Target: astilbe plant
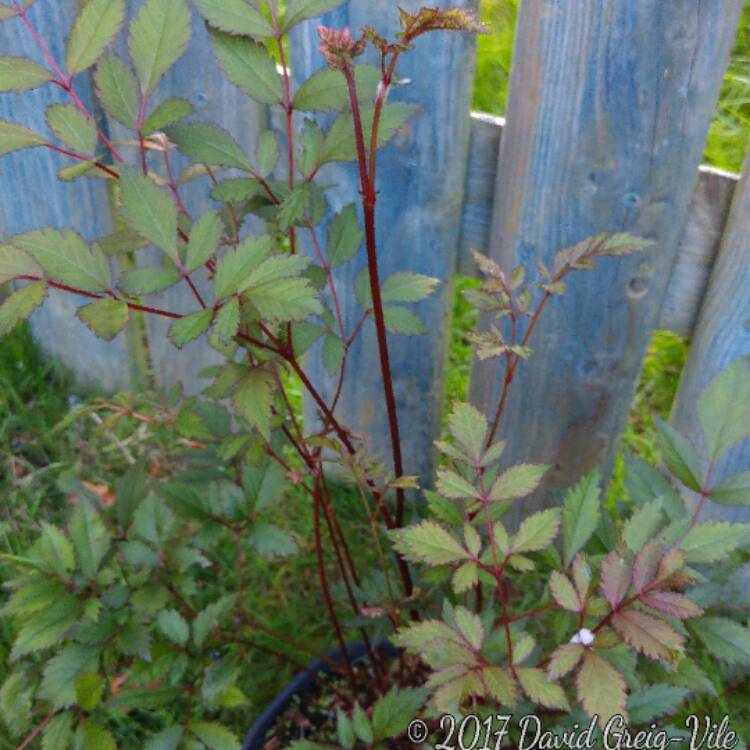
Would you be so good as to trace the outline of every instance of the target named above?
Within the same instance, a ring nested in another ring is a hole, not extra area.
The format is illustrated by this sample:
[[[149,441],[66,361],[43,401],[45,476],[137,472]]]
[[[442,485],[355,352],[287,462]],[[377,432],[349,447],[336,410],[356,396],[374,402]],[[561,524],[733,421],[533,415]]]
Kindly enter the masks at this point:
[[[274,631],[247,604],[246,576],[256,557],[294,555],[298,541],[269,514],[295,486],[310,501],[317,574],[334,639],[343,650],[333,685],[337,709],[320,743],[297,741],[296,748],[404,746],[406,724],[416,716],[470,710],[483,715],[524,705],[563,725],[587,714],[627,713],[635,724],[672,713],[690,692],[712,689],[693,656],[699,642],[727,663],[750,664],[750,634],[722,610],[721,583],[748,537],[746,526],[701,521],[705,503],[748,503],[747,475],[712,484],[715,462],[749,431],[750,378],[742,362],[716,379],[699,405],[712,461],[703,468],[686,439],[662,424],[665,463],[678,484],[700,496],[692,516],[675,486],[652,467],[633,462],[628,482],[635,505],[624,523],[602,506],[599,475],[593,472],[567,494],[562,507],[532,515],[512,534],[500,519],[509,506],[535,491],[547,466],[502,466],[503,445],[495,440],[518,366],[531,355],[532,336],[545,308],[573,271],[593,268],[598,258],[642,251],[650,244],[626,234],[595,237],[558,253],[553,269],[539,265],[537,283],[476,256],[486,279],[470,300],[498,322],[475,338],[479,357],[503,357],[507,365],[502,394],[491,423],[469,404],[454,405],[447,439],[436,445],[445,458],[433,491],[425,490],[427,518],[407,526],[406,492],[419,489],[405,470],[388,348],[390,335],[417,335],[425,326],[406,305],[429,296],[437,280],[405,271],[379,280],[376,217],[378,151],[415,111],[400,101],[389,102],[399,58],[426,32],[484,30],[464,9],[401,11],[402,33],[389,41],[369,27],[360,34],[320,27],[321,52],[328,65],[294,90],[286,57],[285,37],[294,26],[336,6],[337,0],[292,0],[283,12],[275,0],[194,0],[208,26],[214,54],[229,78],[250,97],[284,112],[285,175],[280,176],[280,135],[266,130],[251,157],[215,123],[187,121],[192,107],[179,98],[152,105],[161,78],[188,48],[191,14],[185,0],[145,0],[128,30],[129,61],[107,50],[125,22],[125,0],[88,0],[71,28],[64,61],[55,60],[26,11],[33,2],[0,4],[0,20],[12,19],[38,42],[44,64],[16,57],[0,57],[0,89],[19,92],[53,84],[68,101],[48,107],[49,137],[16,123],[0,122],[0,154],[31,148],[48,148],[73,161],[60,172],[61,179],[105,179],[111,188],[117,232],[88,243],[74,228],[37,230],[5,239],[0,251],[0,282],[15,285],[0,309],[0,334],[5,335],[41,305],[50,289],[88,299],[77,315],[98,336],[111,340],[133,320],[150,314],[171,320],[169,336],[178,348],[204,334],[227,361],[202,373],[213,380],[203,395],[162,407],[143,396],[120,396],[85,408],[108,412],[107,425],[130,419],[180,436],[178,467],[166,477],[151,477],[139,463],[119,480],[111,503],[82,487],[67,527],[43,523],[38,540],[24,556],[1,556],[15,571],[3,613],[18,623],[10,676],[0,690],[0,711],[13,738],[45,748],[235,748],[247,699],[240,688],[255,650],[292,663],[310,656],[292,634]],[[375,325],[392,449],[392,472],[336,414],[353,343],[367,325]],[[331,475],[355,488],[364,504],[378,565],[363,573],[331,490]],[[361,210],[354,202],[332,217],[325,242],[319,227],[328,212],[319,170],[334,161],[355,161],[360,178]],[[353,323],[344,319],[335,269],[353,259],[364,242],[367,264],[354,289],[362,311]],[[123,140],[110,139],[76,93],[77,77],[93,67],[98,97],[110,118],[132,133]],[[339,384],[330,400],[317,389],[303,355],[319,340],[325,366]],[[180,193],[186,179],[204,179],[217,209],[190,216]],[[158,307],[148,297],[180,284],[190,287],[196,311],[186,314]],[[317,414],[316,426],[303,425],[292,405],[291,381],[300,382]],[[366,645],[367,667],[353,666],[345,648],[352,626]],[[338,112],[329,129],[294,115],[316,111]],[[133,260],[146,245],[161,250],[161,265],[151,267]],[[386,636],[404,650],[395,665],[375,645]],[[175,148],[194,163],[178,178],[171,167]],[[253,214],[265,221],[265,233],[251,233],[245,225]],[[358,61],[372,47],[379,65]],[[339,575],[335,586],[325,550]],[[561,552],[553,543],[562,527]]]

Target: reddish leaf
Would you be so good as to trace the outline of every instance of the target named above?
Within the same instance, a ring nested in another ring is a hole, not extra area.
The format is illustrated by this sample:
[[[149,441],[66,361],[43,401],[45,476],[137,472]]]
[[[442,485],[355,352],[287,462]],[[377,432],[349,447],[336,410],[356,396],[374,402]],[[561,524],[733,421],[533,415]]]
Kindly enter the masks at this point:
[[[633,609],[617,613],[612,619],[612,625],[625,642],[638,651],[651,658],[672,661],[675,655],[683,651],[684,637],[673,629],[668,623],[661,619],[637,610]]]
[[[578,673],[576,683],[578,697],[583,707],[590,716],[598,716],[601,727],[614,715],[626,716],[626,688],[624,679],[620,673],[606,660],[590,650],[586,652],[582,666]]]
[[[652,540],[645,545],[638,554],[634,562],[632,583],[636,593],[641,593],[653,580],[656,574],[659,564],[664,553],[662,548],[658,542]]]
[[[572,670],[581,660],[586,650],[583,646],[572,644],[565,644],[558,647],[553,653],[550,659],[547,669],[549,679],[554,680],[558,679]]]
[[[661,612],[666,615],[680,619],[685,619],[702,615],[703,611],[697,604],[682,594],[660,591],[653,591],[644,595],[640,600],[646,605]]]
[[[602,593],[614,609],[624,600],[630,586],[631,578],[631,568],[628,562],[613,549],[601,563],[601,576],[600,587]]]

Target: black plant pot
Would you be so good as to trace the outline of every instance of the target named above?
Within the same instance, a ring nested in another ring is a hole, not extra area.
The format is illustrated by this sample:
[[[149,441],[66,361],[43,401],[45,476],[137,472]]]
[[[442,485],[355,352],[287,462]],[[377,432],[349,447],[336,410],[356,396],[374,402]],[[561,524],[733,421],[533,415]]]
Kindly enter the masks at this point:
[[[312,690],[317,685],[317,675],[325,676],[332,674],[333,670],[330,662],[343,663],[342,650],[338,648],[327,653],[327,661],[320,659],[308,663],[307,669],[296,674],[283,690],[277,695],[266,709],[253,724],[244,738],[242,750],[262,750],[263,746],[268,739],[268,733],[293,700],[295,696],[302,695]],[[356,663],[367,658],[367,651],[364,642],[358,641],[348,645],[347,649],[351,662]],[[378,650],[388,656],[394,656],[399,652],[392,644],[386,641],[378,645]]]

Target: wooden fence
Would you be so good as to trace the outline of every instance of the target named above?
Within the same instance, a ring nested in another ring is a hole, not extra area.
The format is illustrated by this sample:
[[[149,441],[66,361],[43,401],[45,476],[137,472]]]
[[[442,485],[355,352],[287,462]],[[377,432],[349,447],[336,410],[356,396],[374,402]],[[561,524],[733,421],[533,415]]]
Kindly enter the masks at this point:
[[[468,36],[444,33],[422,40],[398,71],[410,84],[398,87],[393,97],[420,104],[421,114],[387,147],[381,162],[379,220],[383,275],[402,269],[427,273],[443,280],[440,291],[417,310],[430,329],[427,337],[391,339],[407,472],[430,476],[433,463],[432,440],[439,430],[452,302],[452,280],[457,272],[472,272],[471,249],[488,253],[506,267],[520,261],[534,277],[536,257],[546,260],[557,250],[598,232],[630,231],[657,243],[646,255],[603,261],[597,271],[573,278],[566,296],[554,302],[534,339],[533,366],[521,366],[501,433],[510,439],[508,460],[552,463],[549,483],[527,507],[546,502],[597,463],[609,471],[653,329],[660,326],[693,338],[673,421],[702,444],[694,412],[698,392],[721,369],[750,351],[750,161],[742,178],[699,165],[735,34],[742,0],[523,0],[520,7],[507,120],[469,113],[475,50]],[[181,353],[167,347],[158,320],[143,331],[132,329],[108,345],[92,337],[70,316],[71,300],[57,297],[33,321],[35,332],[49,351],[99,387],[116,388],[138,381],[148,366],[157,385],[180,379],[193,391],[200,387],[194,373],[212,360],[208,348],[197,342]],[[60,187],[53,180],[60,163],[53,153],[9,156],[0,163],[0,232],[11,234],[45,224],[86,226],[92,238],[107,233],[109,222],[106,190],[87,180]],[[201,118],[219,121],[251,149],[258,131],[274,122],[226,81],[212,59],[202,23],[195,17],[191,51],[168,76],[159,94],[187,96]],[[366,330],[354,354],[340,408],[341,417],[372,438],[386,455],[388,440],[372,330]],[[397,17],[393,0],[352,0],[323,19],[328,26],[370,26],[394,34]],[[30,11],[57,56],[63,51],[58,28],[69,28],[76,2],[41,0]],[[0,116],[42,128],[44,108],[57,94],[49,87],[20,97],[0,97]],[[322,64],[314,22],[295,29],[291,52],[294,78],[301,80]],[[471,385],[471,401],[489,413],[502,381],[496,363],[475,364]],[[332,184],[330,207],[336,211],[357,192],[357,176],[350,165],[330,165],[322,178]],[[0,27],[2,53],[37,56],[31,42],[12,21]],[[746,440],[719,466],[719,476],[750,468],[750,445]],[[324,391],[331,386],[314,350],[307,364]],[[189,185],[188,204],[192,211],[207,206],[204,190]],[[357,263],[345,266],[336,277],[342,289],[352,289]],[[163,303],[173,309],[191,310],[189,299],[173,291]],[[344,315],[351,321],[356,313],[353,292],[343,297]],[[406,0],[401,5],[411,10],[425,3]],[[473,6],[473,1],[441,2],[437,4]]]

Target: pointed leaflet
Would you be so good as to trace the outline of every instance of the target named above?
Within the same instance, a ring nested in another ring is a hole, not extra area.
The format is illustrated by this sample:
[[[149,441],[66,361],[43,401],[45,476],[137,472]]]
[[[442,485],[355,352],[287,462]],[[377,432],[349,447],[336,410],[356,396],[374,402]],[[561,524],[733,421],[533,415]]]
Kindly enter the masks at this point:
[[[614,610],[625,598],[630,586],[632,573],[630,565],[616,550],[612,550],[603,561],[601,565],[600,584],[601,591]]]
[[[214,279],[215,287],[215,295],[218,300],[239,292],[242,288],[251,272],[263,262],[270,252],[273,240],[268,236],[248,238],[235,248],[231,249],[224,254],[218,263]]]
[[[530,516],[523,521],[512,543],[512,553],[519,553],[544,549],[553,541],[558,532],[560,521],[560,509],[549,509]]]
[[[391,534],[395,547],[408,559],[415,562],[423,562],[433,565],[442,565],[469,559],[470,555],[456,539],[446,530],[438,524],[430,521],[423,521],[422,523],[400,530],[395,531]]]
[[[710,458],[715,461],[736,443],[750,434],[750,356],[744,356],[727,369],[716,376],[702,394],[699,401],[699,413]]]
[[[628,700],[628,710],[632,724],[646,724],[663,716],[674,714],[690,691],[686,688],[663,684],[657,684],[645,688],[631,695]]]
[[[6,282],[22,276],[30,276],[41,277],[45,274],[42,269],[32,256],[24,251],[9,245],[0,245],[0,286]]]
[[[122,169],[120,180],[122,207],[123,213],[131,228],[166,252],[175,264],[180,265],[180,260],[177,247],[177,209],[170,195],[149,178],[132,168]]]
[[[471,499],[479,497],[479,490],[468,481],[456,473],[446,469],[439,469],[437,473],[437,491],[444,496],[453,499]]]
[[[68,532],[74,546],[79,567],[85,578],[90,580],[94,578],[104,557],[109,549],[111,541],[110,536],[98,512],[88,503],[88,502],[82,501],[77,505],[68,527]]]
[[[47,283],[43,281],[36,281],[15,291],[0,304],[0,337],[7,335],[20,323],[27,319],[31,314],[44,300],[47,288]]]
[[[594,469],[566,494],[564,501],[562,516],[563,546],[565,568],[569,565],[575,556],[585,545],[598,526],[600,515],[600,475],[598,469]]]
[[[138,15],[131,24],[128,45],[131,57],[144,95],[152,94],[162,76],[184,53],[190,38],[191,15],[185,0],[145,0]]]
[[[713,488],[709,494],[710,499],[716,503],[724,505],[750,505],[750,471],[745,471],[729,477]],[[0,256],[0,267],[2,263],[2,259]],[[0,280],[2,276],[2,272],[0,269]]]
[[[73,728],[74,716],[71,712],[66,712],[55,715],[43,730],[41,750],[55,750],[69,747],[73,738]]]
[[[246,35],[260,39],[272,36],[274,32],[273,27],[260,12],[245,0],[195,0],[195,4],[199,11],[211,25],[223,31],[233,34]]]
[[[288,31],[297,24],[307,19],[317,17],[342,4],[343,0],[292,0],[289,4],[283,20],[283,31]]]
[[[512,467],[502,473],[493,484],[490,495],[490,501],[501,501],[520,498],[528,495],[537,488],[542,478],[550,467],[545,465],[520,464]]]
[[[0,119],[0,156],[22,149],[35,147],[44,145],[48,142],[43,136],[27,128]]]
[[[49,70],[26,58],[5,56],[0,56],[0,92],[12,91],[23,92],[36,88],[52,80],[53,76]]]
[[[360,228],[355,204],[349,204],[339,213],[335,215],[329,226],[327,251],[329,264],[335,268],[349,261],[355,256],[361,245],[364,236]]]
[[[630,550],[635,553],[639,552],[646,542],[654,536],[662,524],[664,516],[662,512],[663,502],[661,498],[656,498],[637,509],[624,525],[622,533],[623,539]]]
[[[457,402],[454,406],[452,412],[448,418],[449,432],[461,447],[468,458],[477,463],[481,460],[484,452],[484,447],[488,425],[486,417],[469,403]]]
[[[656,417],[655,424],[660,434],[660,443],[664,459],[671,472],[687,487],[697,492],[702,490],[700,462],[694,448],[686,438],[669,424]]]
[[[125,302],[108,297],[105,297],[78,309],[77,316],[100,338],[109,341],[115,338],[124,328],[129,318],[129,308]]]
[[[63,532],[56,527],[46,522],[42,522],[42,534],[38,540],[39,549],[42,559],[58,575],[65,578],[67,573],[75,568],[75,557],[72,545]]]
[[[144,745],[144,750],[178,750],[182,741],[184,734],[183,726],[173,725],[152,736]]]
[[[213,309],[206,309],[183,317],[173,323],[170,327],[168,335],[177,348],[181,348],[207,331],[211,323],[213,316]]]
[[[101,55],[105,48],[118,32],[123,22],[125,13],[125,0],[88,0],[83,6],[74,23],[66,50],[66,64],[68,73],[73,76],[92,66]]]
[[[156,131],[161,131],[187,117],[193,112],[193,108],[190,102],[181,98],[171,98],[161,102],[148,116],[143,124],[142,129],[142,134],[150,134]]]
[[[411,336],[427,334],[427,329],[423,322],[412,311],[400,306],[388,305],[384,307],[384,319],[387,331],[391,333]]]
[[[46,109],[46,116],[48,125],[58,139],[64,144],[80,154],[87,155],[93,155],[96,149],[98,138],[97,130],[93,120],[84,114],[75,106],[71,104],[53,104]]]
[[[652,591],[642,595],[641,600],[645,605],[666,615],[678,619],[685,619],[697,617],[703,614],[703,610],[689,598],[681,594],[664,591]]]
[[[275,63],[263,45],[245,37],[236,36],[212,29],[210,38],[214,54],[228,78],[253,99],[263,104],[277,104],[284,98],[282,80]]]
[[[552,571],[549,580],[550,591],[554,599],[558,605],[567,610],[573,612],[579,612],[582,606],[577,592],[570,580],[564,575],[556,571]]]
[[[265,130],[259,137],[257,148],[257,158],[258,168],[260,175],[265,177],[271,174],[278,162],[279,156],[279,144],[277,136],[272,130]]]
[[[547,669],[549,679],[553,680],[561,678],[575,668],[581,660],[586,652],[586,650],[582,645],[572,644],[563,644],[554,651],[550,659]]]
[[[664,620],[634,609],[629,609],[614,615],[611,621],[613,627],[622,638],[633,648],[651,658],[672,661],[675,655],[682,652],[684,637],[678,633]]]
[[[198,738],[208,750],[240,750],[240,743],[232,732],[221,725],[216,723],[200,721],[202,722],[191,722],[190,727],[191,734]]]
[[[339,110],[348,107],[350,102],[347,84],[343,73],[339,70],[324,68],[317,71],[301,85],[295,94],[293,102],[295,109],[299,111],[316,111]],[[354,71],[358,97],[362,102],[374,99],[382,75],[379,68],[373,65],[365,64],[355,66]]]
[[[174,268],[144,267],[125,272],[119,280],[119,287],[128,294],[135,295],[148,294],[164,290],[180,282],[183,278],[179,271]]]
[[[684,551],[686,562],[693,563],[705,563],[714,562],[724,559],[736,549],[742,541],[750,536],[750,524],[744,524],[724,522],[709,522],[697,525],[690,529],[680,543],[680,548]]]
[[[124,126],[132,129],[136,128],[140,107],[140,98],[137,81],[130,67],[118,57],[112,54],[105,54],[99,62],[94,75],[98,97],[107,112]]]
[[[185,646],[189,637],[189,626],[182,616],[176,610],[161,610],[157,618],[157,624],[162,633],[171,641],[179,646]]]
[[[203,163],[213,166],[235,167],[253,173],[252,168],[239,145],[227,131],[216,125],[208,123],[191,123],[172,125],[166,131],[168,136],[184,154],[197,163]]]
[[[582,666],[577,675],[576,683],[578,698],[586,712],[591,716],[598,716],[601,727],[612,717],[617,714],[626,716],[626,689],[625,682],[621,674],[617,670],[601,657],[589,650],[585,654]]]
[[[437,278],[409,272],[398,272],[389,276],[382,284],[381,291],[383,302],[417,302],[428,297],[440,282]]]
[[[272,411],[274,399],[274,380],[271,374],[261,370],[257,369],[249,372],[236,389],[232,402],[238,414],[259,431],[266,440],[270,440]]]
[[[706,617],[691,622],[691,628],[714,656],[731,664],[750,665],[750,629],[726,618],[712,617]]]
[[[191,229],[187,248],[186,263],[187,270],[192,273],[210,260],[216,252],[223,233],[223,226],[218,213],[212,211],[201,216]]]
[[[546,673],[540,669],[528,668],[516,668],[516,674],[523,690],[531,700],[547,708],[568,711],[570,708],[563,689],[557,684],[548,681]]]

